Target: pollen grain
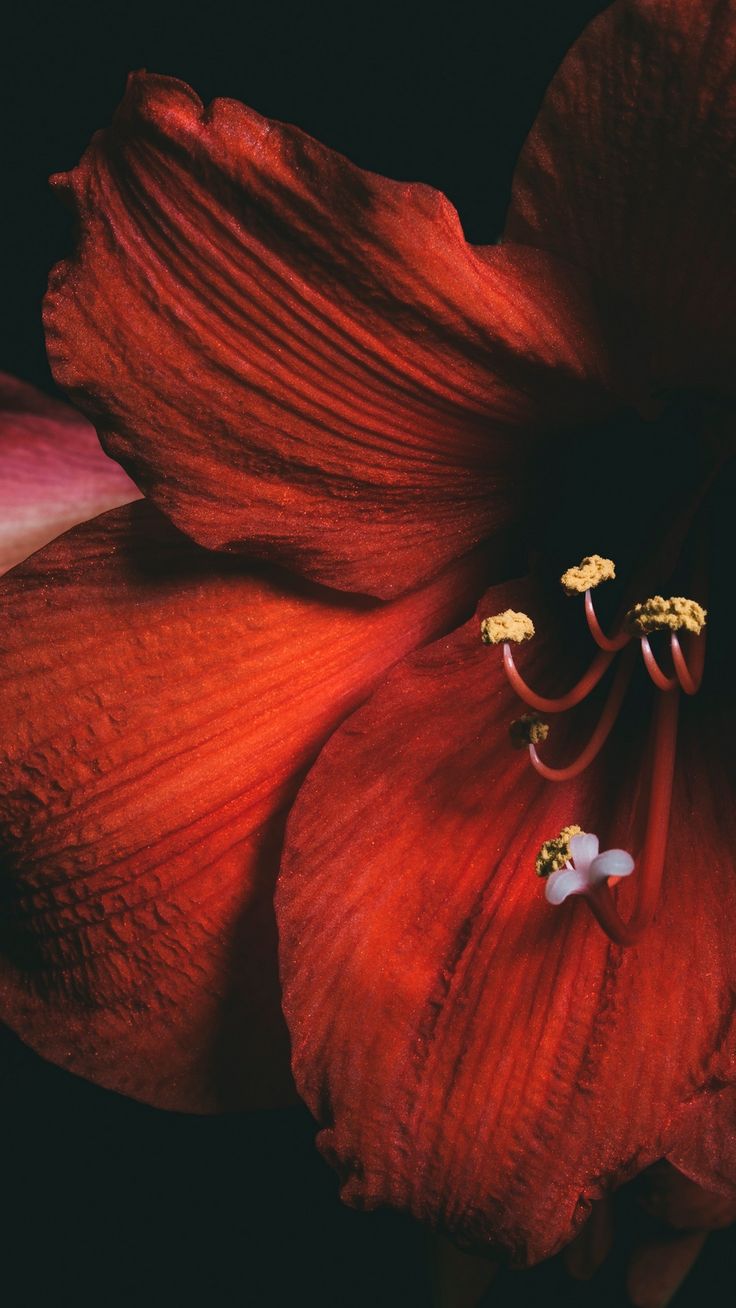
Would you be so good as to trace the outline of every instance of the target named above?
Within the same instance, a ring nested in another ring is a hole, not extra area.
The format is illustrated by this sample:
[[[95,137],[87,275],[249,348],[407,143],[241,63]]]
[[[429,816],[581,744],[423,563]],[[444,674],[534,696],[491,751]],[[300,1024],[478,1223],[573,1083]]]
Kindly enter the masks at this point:
[[[627,612],[625,621],[627,629],[633,633],[640,636],[661,630],[677,631],[683,629],[698,636],[706,622],[706,610],[696,601],[679,596],[666,598],[659,595],[655,595],[642,602],[636,604]]]
[[[508,609],[500,613],[487,617],[481,621],[481,638],[483,643],[493,645],[508,641],[520,643],[533,637],[536,632],[532,620],[524,613]]]
[[[543,720],[535,713],[524,714],[519,718],[512,721],[509,727],[509,733],[513,747],[518,750],[531,744],[535,745],[546,739],[549,733],[549,724]]]
[[[582,834],[582,828],[576,824],[572,824],[563,828],[559,835],[545,842],[536,857],[535,868],[537,876],[546,877],[564,867],[570,856],[570,841],[574,836]]]
[[[597,554],[584,557],[579,565],[569,568],[560,578],[562,586],[568,596],[584,592],[595,587],[601,583],[615,578],[615,566],[613,561]]]

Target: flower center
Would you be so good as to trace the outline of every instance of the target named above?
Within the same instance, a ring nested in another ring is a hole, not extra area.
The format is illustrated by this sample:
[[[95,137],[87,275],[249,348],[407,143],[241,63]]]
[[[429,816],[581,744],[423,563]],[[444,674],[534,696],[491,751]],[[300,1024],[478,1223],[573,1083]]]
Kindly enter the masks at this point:
[[[616,944],[633,944],[649,926],[657,908],[665,863],[675,765],[680,692],[694,696],[701,685],[704,664],[706,611],[697,601],[680,596],[652,595],[629,609],[613,635],[607,635],[598,620],[593,599],[593,587],[616,576],[613,561],[593,554],[563,574],[561,581],[567,595],[583,595],[588,629],[598,650],[584,674],[565,694],[552,698],[539,694],[528,685],[517,668],[511,646],[534,636],[532,619],[511,610],[483,620],[480,631],[485,644],[502,645],[503,669],[519,699],[536,712],[518,718],[511,726],[512,742],[527,747],[532,767],[547,781],[564,784],[584,771],[603,748],[621,710],[633,674],[638,648],[656,692],[653,715],[653,744],[645,835],[638,861],[623,849],[598,852],[598,837],[574,824],[544,843],[537,858],[537,873],[547,879],[546,898],[557,905],[569,896],[582,894],[604,931]],[[602,711],[583,750],[565,766],[553,767],[544,762],[536,748],[546,739],[550,727],[538,714],[562,714],[586,700],[614,663],[614,672]],[[637,868],[637,899],[631,918],[625,922],[618,910],[611,885]],[[669,646],[669,666],[665,671],[649,640],[654,633],[663,633]],[[680,632],[688,647],[682,649]]]

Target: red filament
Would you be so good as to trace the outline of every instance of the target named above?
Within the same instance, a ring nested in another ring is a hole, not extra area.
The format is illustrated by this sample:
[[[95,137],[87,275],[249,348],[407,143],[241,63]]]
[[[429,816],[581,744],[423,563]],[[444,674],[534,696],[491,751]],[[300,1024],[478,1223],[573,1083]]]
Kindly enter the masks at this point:
[[[600,718],[587,744],[575,761],[565,767],[559,768],[550,767],[541,760],[534,744],[530,744],[529,749],[530,760],[537,772],[548,780],[560,782],[568,780],[578,775],[593,761],[605,743],[619,714],[631,677],[634,666],[633,649],[624,656],[619,664]]]
[[[564,711],[582,702],[601,680],[612,660],[614,654],[603,652],[597,654],[583,676],[563,697],[549,698],[539,695],[530,688],[521,676],[516,667],[509,643],[504,641],[503,652],[504,666],[508,680],[519,697],[528,705],[540,711],[554,713]]]
[[[645,665],[653,682],[658,689],[664,692],[671,692],[678,684],[677,676],[668,677],[662,670],[652,650],[648,637],[644,635],[641,639],[641,649]]]
[[[695,642],[692,667],[689,667],[682,650],[677,633],[672,633],[670,642],[672,658],[678,682],[682,690],[689,695],[693,695],[699,690],[704,670],[705,648],[705,633],[701,634]]]
[[[616,945],[633,945],[653,921],[659,900],[666,856],[675,766],[680,691],[695,695],[702,681],[706,643],[703,635],[692,641],[688,659],[675,632],[670,635],[673,675],[664,673],[646,635],[639,640],[644,663],[657,692],[653,717],[653,749],[644,845],[637,869],[635,903],[630,919],[625,922],[618,910],[611,883],[603,881],[584,892],[584,898],[603,930]],[[600,628],[589,589],[584,597],[588,627],[599,649],[582,678],[564,695],[557,697],[545,697],[532,690],[518,671],[508,641],[503,644],[503,661],[506,677],[520,699],[532,709],[556,714],[579,705],[598,685],[617,653],[623,651],[633,638],[623,630],[611,638]],[[529,746],[530,763],[541,776],[550,781],[565,782],[579,775],[598,755],[615,725],[628,689],[636,659],[636,647],[633,643],[624,653],[615,672],[601,715],[585,747],[574,761],[563,767],[552,767],[542,761],[533,742]]]
[[[596,643],[601,649],[611,652],[616,652],[621,649],[630,641],[631,637],[625,630],[620,631],[617,636],[611,637],[606,636],[599,624],[595,610],[591,591],[589,588],[585,593],[585,611],[589,629]]]
[[[679,691],[657,696],[654,721],[654,753],[644,848],[637,876],[637,900],[631,919],[626,923],[620,916],[612,892],[607,884],[598,885],[586,896],[588,904],[607,935],[617,944],[628,945],[635,943],[651,923],[658,904],[666,853],[676,754]]]

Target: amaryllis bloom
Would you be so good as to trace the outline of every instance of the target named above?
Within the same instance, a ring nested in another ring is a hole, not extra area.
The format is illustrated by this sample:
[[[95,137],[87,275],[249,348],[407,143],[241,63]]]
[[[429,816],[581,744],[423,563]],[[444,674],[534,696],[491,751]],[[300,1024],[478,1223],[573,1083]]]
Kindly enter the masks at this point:
[[[363,172],[302,134],[225,100],[204,108],[191,89],[169,78],[134,75],[111,128],[95,137],[78,168],[55,181],[79,214],[79,249],[51,275],[45,326],[54,374],[147,498],[75,529],[10,573],[0,591],[2,658],[3,1015],[36,1049],[82,1074],[160,1105],[197,1111],[267,1102],[293,1094],[277,984],[275,886],[284,999],[297,1088],[323,1126],[321,1142],[351,1204],[394,1204],[447,1231],[461,1244],[533,1262],[569,1242],[608,1191],[662,1158],[727,1204],[736,1199],[734,959],[736,821],[728,782],[731,746],[733,397],[734,196],[736,5],[708,0],[620,0],[591,26],[563,64],[521,156],[504,240],[492,248],[468,246],[452,206],[427,186],[394,183]],[[677,634],[700,611],[699,630]]]

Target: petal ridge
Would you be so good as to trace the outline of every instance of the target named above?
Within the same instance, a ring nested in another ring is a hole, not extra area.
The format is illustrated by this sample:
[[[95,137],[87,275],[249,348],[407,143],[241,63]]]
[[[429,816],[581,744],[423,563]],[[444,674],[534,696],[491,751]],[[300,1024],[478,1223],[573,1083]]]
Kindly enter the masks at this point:
[[[584,279],[536,251],[509,248],[475,249],[465,242],[456,212],[445,198],[423,184],[391,182],[361,170],[292,127],[270,122],[232,100],[217,100],[205,109],[193,91],[172,79],[136,73],[110,129],[96,136],[77,169],[54,181],[74,199],[82,227],[78,252],[52,272],[45,307],[48,348],[56,378],[94,420],[103,442],[179,527],[210,548],[244,550],[339,588],[386,596],[407,589],[512,520],[520,506],[515,477],[546,427],[604,407],[610,366]]]
[[[142,501],[71,531],[8,575],[0,585],[0,844],[4,869],[0,882],[0,1009],[6,1022],[43,1055],[101,1084],[163,1107],[195,1112],[260,1105],[292,1098],[287,1036],[280,1011],[272,898],[285,816],[303,774],[327,735],[397,659],[471,609],[488,563],[466,559],[423,590],[387,605],[337,595],[228,556],[210,554],[179,534],[153,506]]]

